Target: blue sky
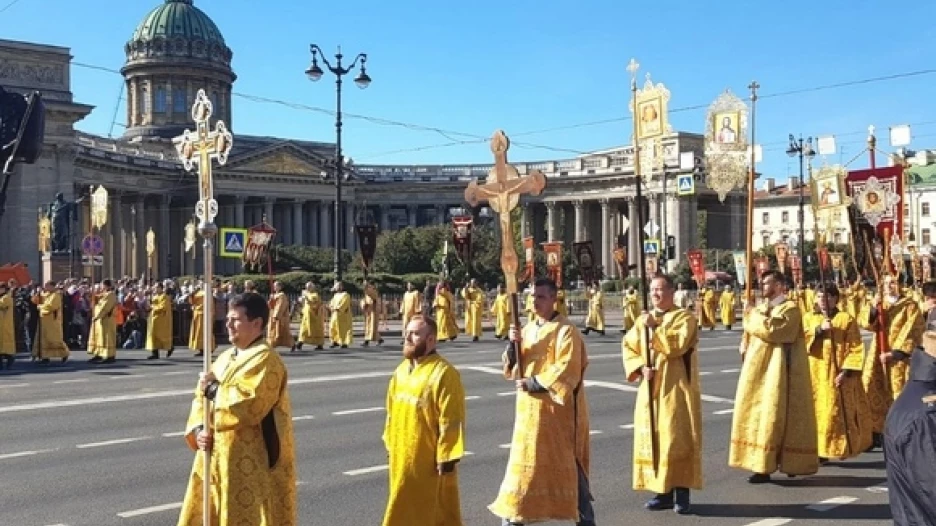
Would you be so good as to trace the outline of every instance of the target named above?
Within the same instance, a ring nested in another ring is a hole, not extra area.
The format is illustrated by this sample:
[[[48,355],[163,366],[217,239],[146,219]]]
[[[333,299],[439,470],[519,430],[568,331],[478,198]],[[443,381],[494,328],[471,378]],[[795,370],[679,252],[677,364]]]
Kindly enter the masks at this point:
[[[878,0],[828,0],[803,4],[749,0],[630,2],[618,0],[581,0],[578,4],[553,0],[442,2],[437,0],[309,2],[278,0],[194,0],[217,23],[234,54],[235,92],[330,110],[334,108],[334,85],[329,77],[311,84],[303,73],[310,63],[309,42],[331,51],[341,44],[347,56],[367,51],[371,88],[362,91],[346,83],[345,112],[467,134],[443,134],[349,117],[344,124],[346,153],[360,163],[403,164],[483,163],[491,160],[488,147],[477,140],[502,127],[514,140],[510,158],[517,162],[571,157],[578,153],[624,144],[630,141],[628,60],[633,57],[672,93],[670,109],[708,104],[727,87],[746,97],[749,82],[756,78],[762,87],[757,112],[757,140],[765,149],[760,171],[783,180],[799,168],[784,155],[788,134],[836,135],[843,153],[828,162],[849,161],[861,150],[868,125],[874,123],[885,146],[887,126],[913,123],[914,148],[936,147],[936,73],[772,98],[770,94],[936,68],[936,28],[936,2],[922,0],[899,11],[897,4]],[[3,38],[69,46],[76,62],[117,70],[124,62],[123,46],[140,19],[163,0],[99,0],[95,3],[59,0],[0,0]],[[234,96],[234,132],[327,141],[334,141],[334,117],[326,113],[292,108]],[[93,114],[78,126],[84,131],[107,135],[118,103],[117,120],[121,124],[126,111],[118,97],[122,81],[119,74],[73,66],[71,83],[77,101],[97,106]],[[673,129],[703,132],[705,109],[671,113]],[[578,128],[574,125],[625,117],[629,119]],[[568,129],[532,134],[528,132],[564,127]],[[849,167],[866,167],[863,157]],[[469,144],[439,147],[463,139]]]

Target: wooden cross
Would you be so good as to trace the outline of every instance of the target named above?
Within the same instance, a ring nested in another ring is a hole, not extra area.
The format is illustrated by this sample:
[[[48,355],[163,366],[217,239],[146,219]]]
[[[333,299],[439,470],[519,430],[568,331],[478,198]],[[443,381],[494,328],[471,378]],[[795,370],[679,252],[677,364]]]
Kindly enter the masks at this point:
[[[495,159],[494,167],[485,183],[481,185],[475,180],[468,185],[465,192],[465,199],[472,207],[476,206],[482,201],[487,201],[492,210],[498,214],[501,233],[501,266],[504,273],[507,292],[513,294],[518,292],[517,274],[519,267],[519,261],[514,244],[512,222],[510,213],[517,206],[521,194],[539,195],[546,186],[546,177],[541,171],[535,170],[525,176],[520,176],[516,168],[507,162],[507,153],[509,146],[509,139],[503,131],[497,130],[491,140],[491,149]]]
[[[197,126],[195,133],[186,129],[182,136],[174,139],[178,153],[186,170],[191,171],[196,164],[198,165],[200,197],[196,209],[196,215],[201,223],[210,224],[218,214],[218,205],[213,196],[213,188],[212,159],[217,160],[219,165],[225,165],[232,146],[233,138],[223,121],[217,121],[214,132],[210,130],[210,119],[213,112],[213,105],[204,90],[199,90],[192,108],[192,117]]]

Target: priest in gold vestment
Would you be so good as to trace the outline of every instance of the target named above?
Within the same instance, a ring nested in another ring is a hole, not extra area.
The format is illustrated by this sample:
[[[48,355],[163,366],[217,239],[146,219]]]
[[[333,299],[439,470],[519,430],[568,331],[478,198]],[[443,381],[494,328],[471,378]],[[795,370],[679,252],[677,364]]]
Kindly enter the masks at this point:
[[[555,309],[560,315],[564,316],[568,316],[568,307],[566,301],[566,294],[564,289],[558,288]]]
[[[730,286],[726,286],[724,290],[720,293],[719,304],[720,318],[723,325],[730,331],[736,320],[735,303],[735,294]]]
[[[39,318],[38,327],[32,350],[33,357],[37,359],[43,364],[48,364],[52,358],[60,358],[63,364],[69,359],[70,351],[63,338],[63,327],[62,294],[56,287],[56,283],[50,280],[46,282],[41,291],[31,297],[31,302],[38,306]]]
[[[200,379],[185,430],[185,441],[196,453],[177,526],[298,526],[296,487],[297,481],[291,408],[287,384],[287,370],[281,358],[264,340],[264,330],[268,322],[269,308],[266,300],[258,294],[246,293],[230,299],[226,325],[232,348],[222,353],[212,367],[212,372]],[[210,506],[211,525],[203,524],[204,450],[211,447],[210,482],[212,486]],[[203,428],[203,408],[205,403],[211,403],[212,427]]]
[[[772,473],[778,470],[789,475],[808,475],[818,472],[817,430],[811,383],[800,308],[784,296],[783,291],[785,277],[777,271],[767,271],[760,276],[765,304],[749,309],[744,315],[741,347],[742,365],[735,400],[728,465],[753,472],[748,481],[753,484],[770,482]]]
[[[290,301],[284,290],[283,282],[275,281],[273,285],[273,293],[270,299],[271,310],[267,338],[269,344],[274,350],[278,347],[286,347],[293,351],[295,350],[295,342],[291,330],[291,308]]]
[[[491,308],[491,313],[495,321],[495,338],[500,339],[507,339],[508,335],[508,331],[511,321],[511,307],[512,307],[510,295],[506,293],[504,285],[498,285],[497,294]]]
[[[329,335],[332,342],[331,348],[339,347],[346,348],[353,342],[353,325],[351,309],[351,297],[349,293],[344,290],[343,282],[336,282],[333,289],[334,293],[329,303],[330,316],[329,331]]]
[[[885,420],[892,403],[900,393],[908,379],[910,356],[921,340],[925,323],[917,302],[901,293],[899,284],[894,276],[884,276],[882,287],[884,294],[877,294],[864,306],[859,319],[860,326],[876,332],[863,366],[862,381],[870,406],[872,427],[874,434],[874,447],[880,447]],[[884,341],[878,342],[878,330],[883,331]]]
[[[204,302],[205,298],[203,286],[200,282],[195,284],[196,289],[188,298],[190,304],[192,309],[192,318],[189,339],[189,348],[195,352],[194,356],[199,357],[204,355],[204,340],[203,336],[206,326],[210,329],[214,324],[205,322],[204,315]],[[211,341],[212,345],[210,352],[213,353],[216,348],[215,339],[212,333]]]
[[[598,332],[601,336],[605,334],[605,319],[603,307],[603,294],[597,282],[590,285],[586,293],[586,298],[588,301],[588,310],[583,333],[587,335],[592,331]]]
[[[116,315],[117,305],[117,298],[111,280],[105,278],[100,285],[100,289],[94,296],[91,326],[91,335],[89,335],[89,346],[88,353],[94,355],[88,363],[112,363],[116,362],[117,336]]]
[[[364,316],[364,331],[363,346],[368,347],[370,342],[374,342],[380,345],[384,341],[380,334],[380,324],[384,315],[383,312],[383,303],[376,287],[365,279],[363,286],[363,292],[364,296],[361,301],[361,305]]]
[[[301,297],[302,304],[299,336],[296,345],[300,350],[304,344],[314,345],[316,350],[323,350],[324,340],[324,331],[323,306],[322,301],[316,286],[313,282],[307,282]]]
[[[630,330],[636,322],[640,314],[640,297],[637,292],[633,287],[630,287],[624,295],[622,300],[623,316],[623,332]]]
[[[485,299],[484,292],[477,285],[476,281],[473,277],[466,286],[461,291],[461,296],[464,301],[465,323],[465,329],[466,336],[471,337],[473,341],[478,341],[483,334],[482,323],[483,310]]]
[[[414,287],[413,283],[409,282],[406,285],[406,289],[400,306],[399,313],[401,316],[401,327],[404,329],[401,335],[402,343],[405,343],[405,329],[408,325],[410,320],[415,316],[420,313],[422,306],[423,299],[421,293]]]
[[[861,384],[861,373],[864,356],[864,344],[856,320],[847,313],[838,309],[839,291],[835,285],[828,285],[816,291],[817,310],[805,316],[803,321],[806,347],[809,354],[809,363],[817,425],[818,453],[821,463],[830,459],[843,459],[856,456],[872,445],[872,433],[868,402]]]
[[[677,308],[674,303],[675,285],[669,276],[658,276],[652,280],[649,290],[653,305],[652,312],[644,315],[625,337],[623,344],[624,370],[629,382],[641,380],[644,386],[640,388],[634,409],[633,489],[650,491],[656,494],[644,506],[651,510],[673,509],[680,514],[690,513],[690,489],[702,489],[703,482],[701,462],[702,438],[701,396],[697,350],[699,337],[697,319],[685,309]],[[654,406],[655,422],[650,422],[649,404]],[[647,364],[648,333],[652,366]],[[657,462],[654,466],[654,441],[657,447]]]
[[[160,350],[167,350],[167,357],[171,357],[174,349],[173,340],[173,307],[171,298],[165,293],[163,283],[157,281],[153,287],[151,296],[149,300],[149,310],[146,343],[145,348],[151,353],[148,359],[158,359]]]
[[[698,309],[699,315],[700,326],[714,331],[716,324],[716,310],[718,303],[713,289],[708,287],[703,287],[699,292],[698,300],[700,304]]]
[[[12,368],[15,358],[16,351],[15,324],[15,303],[13,297],[13,292],[6,282],[0,281],[0,370]]]
[[[403,348],[404,361],[397,367],[391,378],[386,398],[387,414],[383,440],[389,456],[389,496],[382,526],[462,526],[457,470],[456,465],[465,454],[465,395],[459,372],[436,351],[436,324],[431,318],[416,316],[404,329],[406,343]]]
[[[504,373],[517,387],[515,421],[506,473],[495,502],[488,507],[506,526],[549,521],[573,521],[579,526],[595,526],[589,482],[589,418],[584,386],[584,377],[588,362],[583,339],[577,328],[554,310],[557,287],[550,279],[539,279],[534,286],[534,304],[536,318],[525,326],[521,333],[515,329],[510,329],[510,339],[520,347],[519,356],[515,356],[510,345],[504,355]]]
[[[438,329],[438,341],[451,341],[456,339],[459,331],[454,313],[455,303],[455,297],[450,291],[448,283],[444,282],[440,282],[437,288],[433,306],[435,313],[435,317]]]

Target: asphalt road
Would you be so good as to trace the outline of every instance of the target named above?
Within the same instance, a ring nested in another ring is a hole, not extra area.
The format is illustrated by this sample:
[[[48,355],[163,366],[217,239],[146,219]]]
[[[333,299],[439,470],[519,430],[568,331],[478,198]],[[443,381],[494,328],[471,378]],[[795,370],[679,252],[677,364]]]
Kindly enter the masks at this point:
[[[193,457],[180,437],[201,363],[188,351],[179,349],[171,360],[146,361],[144,351],[122,351],[113,366],[91,366],[80,352],[67,365],[38,368],[21,361],[17,370],[0,373],[0,496],[0,525],[9,526],[164,526],[176,523]],[[715,526],[852,525],[857,520],[867,526],[891,524],[881,453],[823,467],[817,476],[793,479],[777,478],[774,484],[751,486],[745,482],[747,474],[726,466],[731,417],[738,371],[738,332],[705,331],[700,348],[704,416],[703,458],[706,489],[693,494],[694,516],[681,517],[669,512],[646,512],[641,505],[651,495],[631,491],[632,423],[636,388],[624,382],[620,354],[620,333],[587,337],[591,361],[586,384],[591,416],[592,483],[599,525],[650,524],[701,524]],[[384,418],[383,404],[388,377],[400,359],[395,336],[382,347],[284,354],[290,373],[299,466],[300,524],[380,525],[386,495],[386,457],[380,439]],[[477,344],[460,340],[443,344],[440,351],[460,368],[468,399],[467,447],[472,453],[459,465],[463,514],[466,526],[499,525],[486,506],[494,499],[503,475],[513,421],[514,391],[499,375],[499,357],[504,345],[489,336]]]

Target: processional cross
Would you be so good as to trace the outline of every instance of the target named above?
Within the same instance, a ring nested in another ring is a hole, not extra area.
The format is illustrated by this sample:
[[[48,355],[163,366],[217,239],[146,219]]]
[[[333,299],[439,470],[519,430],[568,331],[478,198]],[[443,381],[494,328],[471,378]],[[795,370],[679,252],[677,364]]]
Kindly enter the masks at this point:
[[[174,139],[177,151],[186,171],[190,171],[197,163],[200,195],[196,208],[196,216],[199,220],[198,231],[204,239],[204,269],[203,298],[204,320],[213,320],[213,258],[212,239],[216,236],[218,229],[214,222],[218,212],[218,204],[213,194],[212,160],[217,160],[219,165],[225,165],[234,139],[222,120],[217,121],[214,132],[209,129],[213,106],[204,90],[199,90],[192,108],[192,117],[197,127],[195,132],[186,129],[182,136]],[[211,509],[211,451],[210,447],[204,451],[203,524],[212,524]],[[203,331],[203,345],[204,353],[203,374],[208,375],[211,371],[211,361],[213,346],[213,333],[209,325]],[[203,402],[203,428],[207,433],[212,431],[212,404],[207,400]]]

